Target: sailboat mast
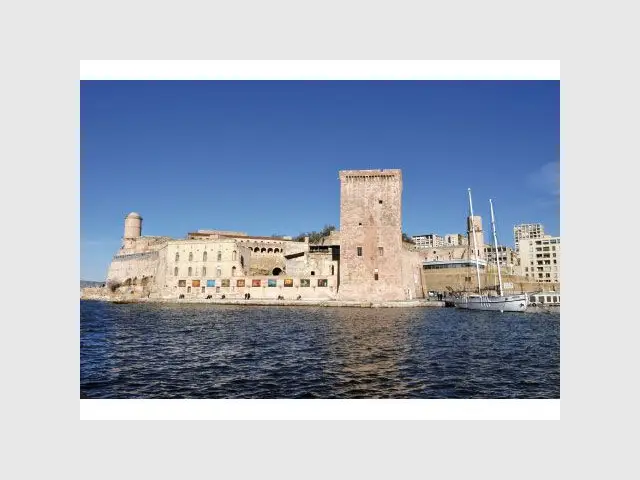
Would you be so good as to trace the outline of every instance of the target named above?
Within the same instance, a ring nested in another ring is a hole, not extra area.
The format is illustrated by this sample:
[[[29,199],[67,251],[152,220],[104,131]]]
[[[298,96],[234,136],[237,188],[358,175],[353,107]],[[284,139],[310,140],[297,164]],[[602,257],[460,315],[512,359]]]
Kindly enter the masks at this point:
[[[476,240],[473,210],[472,203],[471,193],[471,189],[468,187],[469,202],[471,219],[471,223],[470,227],[472,231],[473,247],[476,267],[476,271],[478,287],[478,293],[481,294],[480,277],[478,261],[478,253],[476,244]]]
[[[499,295],[502,296],[503,294],[503,287],[500,269],[499,256],[497,239],[495,225],[495,221],[493,207],[491,198],[489,199],[491,214],[491,219],[494,244],[496,255],[496,265],[498,270],[499,286]]]

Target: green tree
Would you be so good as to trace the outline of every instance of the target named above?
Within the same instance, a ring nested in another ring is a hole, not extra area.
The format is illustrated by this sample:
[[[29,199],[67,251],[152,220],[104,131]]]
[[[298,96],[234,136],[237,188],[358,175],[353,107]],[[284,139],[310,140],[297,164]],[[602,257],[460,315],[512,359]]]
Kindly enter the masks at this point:
[[[335,229],[337,228],[333,225],[326,224],[322,230],[320,231],[303,232],[294,238],[295,241],[304,241],[304,237],[309,237],[309,243],[319,243],[325,237],[329,236],[331,231],[337,230]]]
[[[414,240],[410,237],[408,236],[406,232],[403,232],[402,235],[402,241],[405,242],[413,244],[415,244]]]

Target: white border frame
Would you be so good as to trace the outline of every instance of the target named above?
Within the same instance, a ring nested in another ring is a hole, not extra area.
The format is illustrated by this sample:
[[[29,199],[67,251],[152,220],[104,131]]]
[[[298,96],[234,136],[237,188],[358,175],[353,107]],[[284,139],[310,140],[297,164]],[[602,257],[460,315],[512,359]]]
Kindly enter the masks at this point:
[[[560,60],[409,60],[205,60],[201,61],[183,60],[80,60],[80,80],[560,80]],[[540,420],[560,420],[560,400],[470,400],[454,399],[432,400],[389,400],[383,399],[349,400],[112,400],[82,399],[80,403],[80,419],[135,419],[156,420],[160,419],[263,420],[429,420],[437,419],[484,420],[492,419],[509,420],[521,419]]]

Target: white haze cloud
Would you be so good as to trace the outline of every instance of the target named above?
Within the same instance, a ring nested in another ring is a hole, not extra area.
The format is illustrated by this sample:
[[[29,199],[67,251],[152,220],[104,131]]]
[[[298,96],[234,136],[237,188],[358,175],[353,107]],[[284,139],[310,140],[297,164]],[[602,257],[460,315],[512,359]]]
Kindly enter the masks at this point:
[[[542,195],[546,197],[551,197],[554,199],[560,199],[560,163],[556,161],[542,165],[539,169],[529,175],[528,182],[531,187],[536,190]]]

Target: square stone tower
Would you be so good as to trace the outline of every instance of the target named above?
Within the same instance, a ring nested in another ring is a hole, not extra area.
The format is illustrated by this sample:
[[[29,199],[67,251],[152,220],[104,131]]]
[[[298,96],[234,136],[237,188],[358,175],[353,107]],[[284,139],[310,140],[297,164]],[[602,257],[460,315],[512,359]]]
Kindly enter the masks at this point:
[[[401,208],[402,180],[401,169],[389,170],[354,170],[340,171],[341,192],[340,205],[340,271],[338,299],[373,301],[401,300],[406,299],[402,284],[402,213]]]

